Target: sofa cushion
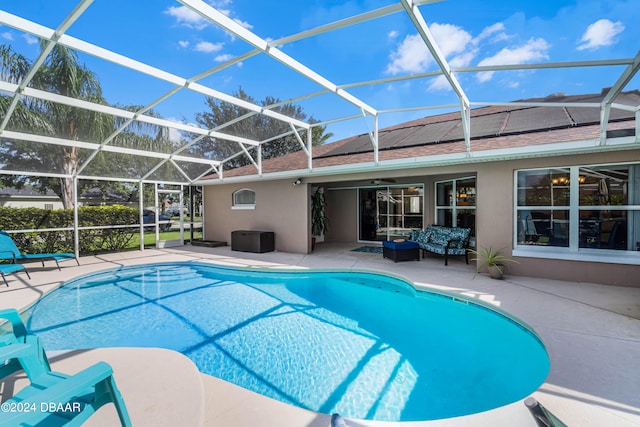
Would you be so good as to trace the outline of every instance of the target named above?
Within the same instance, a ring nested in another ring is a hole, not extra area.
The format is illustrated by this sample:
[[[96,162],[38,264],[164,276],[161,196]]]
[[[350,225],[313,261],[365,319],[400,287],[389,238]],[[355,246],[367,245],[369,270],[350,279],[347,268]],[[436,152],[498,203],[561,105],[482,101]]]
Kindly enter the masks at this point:
[[[412,232],[410,240],[414,241],[420,244],[422,244],[428,242],[430,234],[430,232],[425,230],[412,230]]]
[[[438,245],[446,245],[450,239],[450,232],[448,227],[436,226],[429,226],[428,228],[430,232],[428,243],[434,243]]]
[[[425,244],[420,246],[421,248],[430,252],[436,253],[442,255],[446,254],[445,253],[445,246],[435,243],[427,243]]]
[[[471,229],[469,228],[455,227],[450,228],[450,240],[456,240],[455,248],[462,249],[465,242],[469,236]]]

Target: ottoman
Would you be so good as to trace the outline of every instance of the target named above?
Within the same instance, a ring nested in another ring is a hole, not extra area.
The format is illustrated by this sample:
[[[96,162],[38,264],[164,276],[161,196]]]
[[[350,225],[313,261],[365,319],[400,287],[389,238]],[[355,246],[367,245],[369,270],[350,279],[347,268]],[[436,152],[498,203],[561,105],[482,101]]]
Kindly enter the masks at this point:
[[[389,258],[394,260],[394,262],[410,260],[414,259],[419,261],[420,257],[419,247],[418,243],[411,241],[402,241],[398,242],[388,240],[383,242],[383,258]]]

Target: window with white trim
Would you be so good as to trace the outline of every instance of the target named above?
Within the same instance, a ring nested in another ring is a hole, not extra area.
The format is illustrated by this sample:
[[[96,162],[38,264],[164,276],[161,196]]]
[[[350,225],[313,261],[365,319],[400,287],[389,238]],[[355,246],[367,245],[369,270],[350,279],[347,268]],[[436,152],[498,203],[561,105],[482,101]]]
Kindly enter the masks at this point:
[[[606,253],[602,251],[625,251],[630,254],[637,254],[640,249],[640,164],[618,164],[612,165],[573,166],[560,168],[516,171],[516,244],[519,249],[530,247],[554,247],[567,252]]]
[[[435,216],[437,225],[452,227],[462,227],[471,228],[471,245],[475,245],[476,182],[476,181],[476,177],[466,177],[464,178],[435,182],[436,208]]]
[[[255,209],[255,193],[253,190],[246,188],[233,192],[232,197],[232,209]]]

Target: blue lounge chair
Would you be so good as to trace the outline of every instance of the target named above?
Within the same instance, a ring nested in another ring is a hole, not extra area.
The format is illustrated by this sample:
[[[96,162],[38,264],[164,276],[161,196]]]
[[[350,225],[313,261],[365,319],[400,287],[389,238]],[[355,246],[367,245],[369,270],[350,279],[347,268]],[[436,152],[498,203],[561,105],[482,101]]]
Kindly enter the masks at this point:
[[[44,268],[44,260],[54,260],[58,269],[60,270],[59,262],[68,260],[75,259],[79,267],[80,264],[74,253],[57,253],[35,254],[23,254],[17,246],[9,234],[4,230],[0,232],[0,260],[8,260],[15,264],[20,261],[38,260],[42,262]]]
[[[127,427],[132,425],[124,402],[114,380],[112,368],[106,363],[100,362],[74,375],[68,375],[51,371],[50,366],[38,337],[28,333],[16,310],[0,310],[0,318],[8,319],[12,327],[12,331],[2,336],[0,342],[0,362],[4,366],[0,371],[0,380],[19,370],[24,370],[31,383],[4,402],[2,407],[10,410],[0,412],[0,426],[79,426],[83,423],[101,407],[109,403],[114,403],[121,425]],[[10,411],[11,407],[22,408],[29,408],[29,411]]]
[[[17,310],[13,308],[8,309],[4,309],[0,310],[0,318],[8,321],[11,325],[11,331],[5,334],[0,338],[10,338],[11,342],[18,343],[24,343],[27,335],[27,331],[25,326]],[[3,341],[0,341],[1,346]]]
[[[8,325],[2,325],[2,330],[5,330],[4,334],[0,336],[0,347],[12,344],[20,344],[33,342],[31,337],[30,337],[24,324],[17,310],[12,308],[0,310],[0,319],[6,320],[11,327],[11,329],[6,331]],[[12,373],[22,369],[22,368],[17,358],[6,363],[0,367],[0,379],[12,374]],[[43,348],[42,350],[41,362],[49,372],[51,371],[49,363]]]
[[[14,343],[0,348],[0,360],[19,360],[31,383],[2,404],[8,410],[0,413],[0,426],[80,426],[101,407],[113,402],[122,426],[129,427],[131,423],[125,404],[113,378],[112,368],[106,362],[100,362],[72,376],[46,370],[40,361],[41,348],[37,343],[25,344]],[[29,408],[29,411],[10,411],[14,408]]]
[[[20,264],[0,264],[0,274],[6,285],[6,286],[10,286],[9,285],[6,279],[5,275],[15,273],[19,271],[24,271],[30,279],[30,276],[28,272],[24,266]]]

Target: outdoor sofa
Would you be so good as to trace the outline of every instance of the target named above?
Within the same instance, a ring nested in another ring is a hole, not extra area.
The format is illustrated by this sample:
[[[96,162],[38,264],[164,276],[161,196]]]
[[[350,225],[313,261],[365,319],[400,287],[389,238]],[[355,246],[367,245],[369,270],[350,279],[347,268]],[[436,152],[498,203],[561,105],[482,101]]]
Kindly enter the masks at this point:
[[[423,255],[428,252],[444,256],[445,265],[448,265],[448,256],[465,256],[466,263],[469,264],[468,256],[469,244],[471,229],[460,227],[449,227],[433,225],[429,225],[423,230],[413,230],[411,236],[410,241],[416,242],[422,251]]]

